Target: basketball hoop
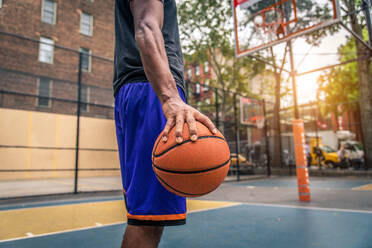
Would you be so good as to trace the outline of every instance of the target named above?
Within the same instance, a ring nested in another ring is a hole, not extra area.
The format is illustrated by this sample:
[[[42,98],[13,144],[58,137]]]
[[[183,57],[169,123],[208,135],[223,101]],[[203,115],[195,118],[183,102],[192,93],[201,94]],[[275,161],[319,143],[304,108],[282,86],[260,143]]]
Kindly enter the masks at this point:
[[[256,120],[256,127],[259,129],[263,129],[265,125],[265,119],[262,115],[261,117],[257,117]]]
[[[255,15],[253,16],[252,20],[255,26],[255,29],[260,39],[264,42],[271,42],[278,38],[282,34],[284,34],[284,24],[283,26],[284,19],[284,15],[282,10],[281,9],[270,7],[272,8],[267,8],[262,10]]]

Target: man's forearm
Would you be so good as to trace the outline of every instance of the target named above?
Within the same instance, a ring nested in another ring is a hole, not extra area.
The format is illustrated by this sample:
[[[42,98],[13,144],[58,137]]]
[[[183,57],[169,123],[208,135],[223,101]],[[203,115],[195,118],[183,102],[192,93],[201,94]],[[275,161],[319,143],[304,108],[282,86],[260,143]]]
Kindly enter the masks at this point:
[[[175,82],[169,68],[168,59],[165,50],[164,42],[160,28],[156,25],[147,23],[144,21],[137,26],[135,38],[140,51],[141,58],[144,68],[146,75],[152,86],[157,95],[162,103],[166,102],[169,98],[179,97]]]
[[[163,141],[166,142],[171,129],[175,127],[176,142],[181,143],[183,139],[184,122],[188,124],[191,141],[197,141],[197,136],[196,121],[199,121],[209,128],[212,133],[217,133],[217,130],[211,120],[206,116],[202,114],[194,108],[184,103],[178,93],[175,81],[170,70],[164,43],[164,39],[161,31],[164,19],[164,6],[161,0],[130,0],[130,8],[133,16],[136,42],[139,49],[142,63],[147,77],[162,104],[163,112],[167,120],[166,124],[163,130]]]

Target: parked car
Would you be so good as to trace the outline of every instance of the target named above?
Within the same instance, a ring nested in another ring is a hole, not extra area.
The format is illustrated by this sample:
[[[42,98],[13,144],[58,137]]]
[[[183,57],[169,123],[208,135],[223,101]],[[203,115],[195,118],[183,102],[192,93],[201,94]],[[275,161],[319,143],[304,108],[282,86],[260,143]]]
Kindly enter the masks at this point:
[[[355,169],[359,169],[363,167],[364,167],[364,153],[363,148],[359,142],[355,141],[345,141],[341,143],[340,151],[339,149],[338,153],[339,157],[340,157],[342,162],[347,166],[344,167],[351,167]]]
[[[315,146],[311,147],[310,151],[311,159],[311,164],[313,165],[317,165],[319,158],[322,165],[324,165],[333,168],[337,167],[341,161],[340,160],[338,155],[336,151],[328,146],[324,145],[322,145],[318,147]]]
[[[250,166],[253,164],[245,158],[242,154],[239,154],[239,165],[242,166]],[[231,153],[231,166],[237,166],[237,157],[236,153]]]

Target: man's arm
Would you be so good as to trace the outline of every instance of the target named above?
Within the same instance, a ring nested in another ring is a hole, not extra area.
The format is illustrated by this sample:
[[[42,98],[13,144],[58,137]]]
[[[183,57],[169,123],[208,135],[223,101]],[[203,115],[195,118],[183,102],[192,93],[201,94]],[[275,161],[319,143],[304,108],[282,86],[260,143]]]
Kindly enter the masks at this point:
[[[180,97],[172,74],[170,71],[167,56],[165,49],[164,41],[161,30],[162,28],[164,15],[163,10],[163,3],[159,0],[130,0],[130,6],[134,20],[135,36],[136,42],[139,49],[146,76],[150,82],[161,103],[167,122],[163,132],[164,133],[163,140],[166,141],[170,130],[175,124],[175,130],[176,140],[178,143],[182,142],[182,132],[185,121],[188,124],[191,140],[197,140],[196,120],[202,123],[210,129],[214,133],[218,132],[209,118],[190,106],[184,103]]]

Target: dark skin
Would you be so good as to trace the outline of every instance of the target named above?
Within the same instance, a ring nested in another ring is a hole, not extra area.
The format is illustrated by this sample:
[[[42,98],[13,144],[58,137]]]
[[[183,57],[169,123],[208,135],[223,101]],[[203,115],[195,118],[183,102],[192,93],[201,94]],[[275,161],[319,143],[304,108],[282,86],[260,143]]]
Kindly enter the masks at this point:
[[[122,248],[154,248],[158,247],[161,237],[163,231],[163,227],[161,226],[140,226],[128,225],[126,229],[122,243]]]
[[[137,45],[139,49],[146,76],[151,84],[161,103],[164,114],[167,120],[163,133],[162,141],[167,142],[170,130],[175,126],[176,141],[179,143],[183,142],[182,133],[185,121],[188,126],[191,140],[196,142],[197,138],[196,120],[202,123],[213,133],[217,133],[217,130],[212,121],[207,117],[194,108],[184,103],[178,92],[175,81],[170,71],[163,38],[161,31],[163,24],[164,11],[162,2],[159,0],[131,0],[130,5],[131,11],[134,19],[135,37]],[[122,243],[122,247],[129,248],[157,248],[163,231],[163,227],[151,226],[138,226],[128,225]]]

